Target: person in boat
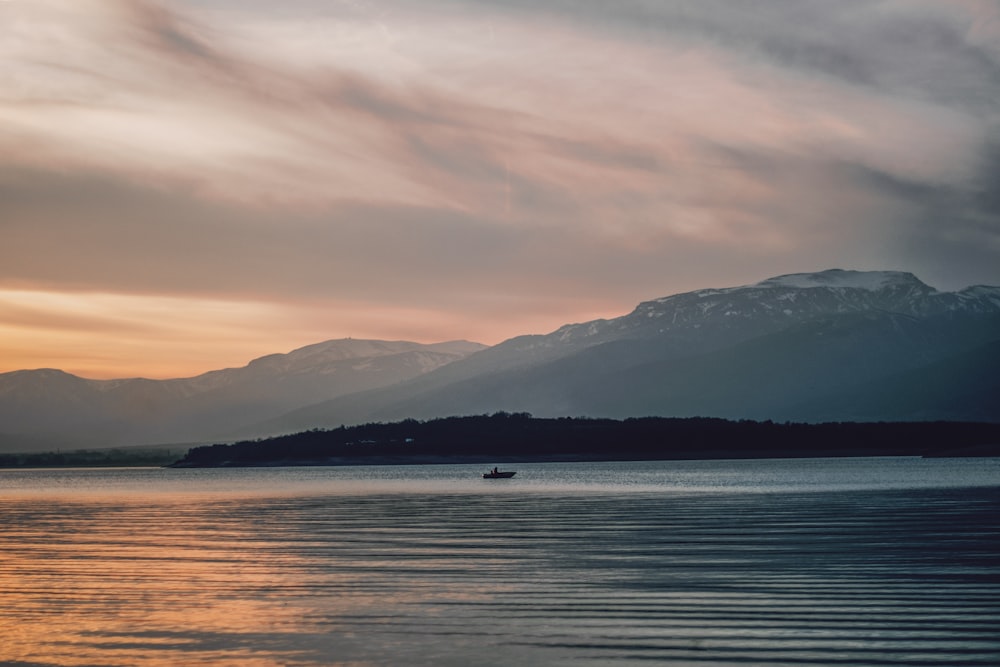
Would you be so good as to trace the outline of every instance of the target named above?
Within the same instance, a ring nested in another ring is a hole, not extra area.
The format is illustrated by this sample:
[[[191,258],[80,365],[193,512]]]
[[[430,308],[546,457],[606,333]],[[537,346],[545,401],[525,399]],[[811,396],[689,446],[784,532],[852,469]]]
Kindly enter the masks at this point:
[[[492,471],[493,474],[498,474],[498,467],[494,467]]]

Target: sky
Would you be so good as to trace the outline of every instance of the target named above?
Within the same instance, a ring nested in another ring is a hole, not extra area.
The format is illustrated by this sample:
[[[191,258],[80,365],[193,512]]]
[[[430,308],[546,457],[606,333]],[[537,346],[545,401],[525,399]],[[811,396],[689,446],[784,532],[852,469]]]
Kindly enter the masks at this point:
[[[245,0],[0,0],[0,372],[48,366],[91,378],[190,376],[320,341],[345,337],[434,342],[464,338],[491,345],[516,335],[549,332],[563,324],[626,314],[641,301],[695,289],[749,284],[779,274],[836,268],[909,271],[939,290],[1000,283],[1000,3],[988,0]]]

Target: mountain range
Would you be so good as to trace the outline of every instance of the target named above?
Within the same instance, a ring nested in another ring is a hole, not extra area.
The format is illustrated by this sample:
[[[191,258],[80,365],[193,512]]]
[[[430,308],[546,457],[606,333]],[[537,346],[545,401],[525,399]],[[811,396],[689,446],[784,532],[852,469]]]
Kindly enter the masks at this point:
[[[285,354],[272,354],[252,361],[244,367],[212,371],[192,378],[161,380],[137,378],[114,380],[89,380],[54,369],[26,370],[0,374],[0,451],[26,451],[46,449],[201,442],[223,434],[238,426],[280,416],[288,411],[348,393],[392,385],[456,361],[485,347],[476,343],[457,341],[427,345],[410,342],[343,339],[307,346]]]
[[[1000,421],[1000,287],[976,286],[953,292],[937,291],[909,273],[890,271],[833,271],[778,276],[752,285],[694,291],[644,302],[622,317],[566,325],[548,334],[518,336],[491,347],[463,341],[427,345],[405,342],[336,340],[258,359],[242,368],[215,371],[192,378],[171,380],[87,380],[51,368],[0,374],[0,450],[222,441],[367,422],[509,411],[545,416],[700,416],[779,421]]]

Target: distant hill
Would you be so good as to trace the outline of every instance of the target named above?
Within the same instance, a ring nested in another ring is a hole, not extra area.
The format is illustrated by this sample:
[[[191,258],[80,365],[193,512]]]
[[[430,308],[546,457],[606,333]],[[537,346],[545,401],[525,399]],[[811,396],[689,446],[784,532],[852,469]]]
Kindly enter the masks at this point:
[[[53,369],[29,370],[0,374],[0,450],[17,451],[208,441],[238,425],[280,415],[292,409],[348,393],[395,384],[435,369],[484,348],[481,344],[459,341],[427,345],[409,342],[342,339],[307,346],[285,354],[274,354],[252,361],[244,367],[214,371],[190,378],[165,380],[132,379],[112,380],[87,380]]]
[[[452,417],[423,421],[410,419],[392,423],[373,423],[326,430],[314,430],[267,439],[194,447],[173,466],[191,467],[389,464],[449,462],[554,461],[820,457],[838,456],[995,456],[1000,453],[1000,423],[987,424],[935,422],[784,424],[743,420],[738,421],[704,418],[631,418],[623,420],[583,418],[536,418],[524,413],[500,413],[489,415]]]
[[[517,337],[408,382],[368,392],[347,395],[258,424],[244,433],[288,433],[308,427],[503,411],[529,412],[537,416],[624,417],[654,415],[814,421],[841,420],[1000,420],[1000,390],[995,374],[984,371],[1000,365],[1000,288],[976,286],[957,292],[938,292],[908,273],[834,271],[780,276],[750,286],[701,290],[645,302],[623,317],[564,326],[548,335]]]
[[[1000,421],[1000,287],[976,286],[953,292],[939,292],[909,273],[889,271],[834,271],[777,276],[752,285],[698,290],[644,302],[622,317],[566,325],[548,334],[519,336],[490,347],[462,341],[434,345],[351,339],[327,342],[256,360],[245,366],[178,380],[86,380],[53,369],[0,374],[0,451],[236,440],[354,424],[508,412],[547,417],[578,416],[616,418],[654,416],[793,421]]]

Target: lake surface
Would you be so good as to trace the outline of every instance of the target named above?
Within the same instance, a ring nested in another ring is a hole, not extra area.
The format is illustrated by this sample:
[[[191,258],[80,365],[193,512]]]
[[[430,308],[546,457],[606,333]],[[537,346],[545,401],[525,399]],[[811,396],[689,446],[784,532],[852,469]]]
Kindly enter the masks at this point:
[[[0,470],[0,664],[17,666],[330,665],[995,665],[1000,664],[1000,460],[896,458],[572,464],[518,464],[512,480],[482,480],[483,465],[184,470],[154,469]]]

